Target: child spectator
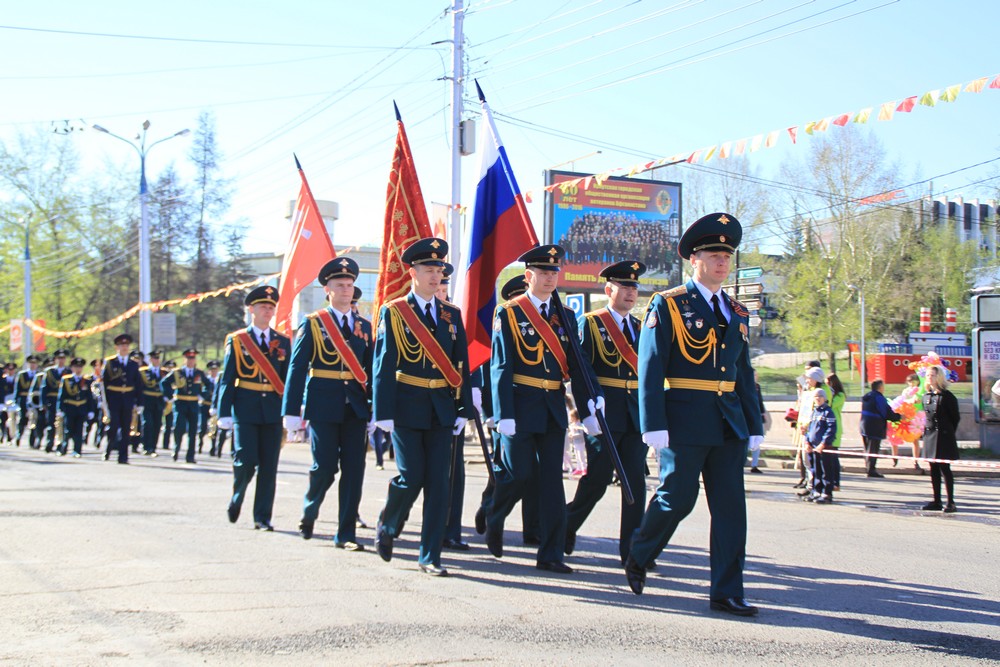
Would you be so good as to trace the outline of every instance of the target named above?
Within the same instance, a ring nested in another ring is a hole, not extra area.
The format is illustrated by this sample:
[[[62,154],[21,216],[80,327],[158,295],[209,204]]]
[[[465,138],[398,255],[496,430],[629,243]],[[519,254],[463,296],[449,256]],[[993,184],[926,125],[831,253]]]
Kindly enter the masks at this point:
[[[825,389],[818,388],[813,392],[814,402],[813,410],[806,436],[806,451],[812,453],[812,477],[813,481],[812,494],[803,498],[818,504],[828,504],[833,501],[834,475],[837,455],[833,446],[837,431],[837,419],[827,401]]]

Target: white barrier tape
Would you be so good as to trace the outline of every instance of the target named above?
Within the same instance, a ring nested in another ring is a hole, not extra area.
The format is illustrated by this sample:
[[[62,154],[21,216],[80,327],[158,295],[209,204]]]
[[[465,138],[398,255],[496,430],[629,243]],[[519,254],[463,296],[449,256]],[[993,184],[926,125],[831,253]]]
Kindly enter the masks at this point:
[[[932,459],[920,457],[904,456],[894,456],[890,454],[869,454],[861,450],[827,449],[823,451],[831,452],[841,456],[889,459],[895,458],[919,462],[949,464],[953,466],[990,469],[1000,469],[1000,462],[984,461],[964,461],[960,459]],[[761,450],[784,451],[798,451],[800,447],[777,445],[770,446],[762,443]]]

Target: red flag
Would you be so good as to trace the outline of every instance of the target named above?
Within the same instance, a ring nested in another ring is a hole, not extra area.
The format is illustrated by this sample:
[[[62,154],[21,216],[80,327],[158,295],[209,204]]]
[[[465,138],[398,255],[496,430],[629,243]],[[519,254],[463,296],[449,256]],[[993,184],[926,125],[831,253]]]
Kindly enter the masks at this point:
[[[387,189],[383,239],[379,262],[379,272],[374,300],[374,312],[376,324],[382,305],[407,293],[410,287],[411,280],[401,257],[404,250],[417,240],[431,236],[431,229],[406,134],[399,112],[396,106],[397,136],[392,165]]]
[[[292,220],[292,232],[284,259],[279,287],[279,296],[275,319],[275,328],[287,335],[291,334],[294,325],[291,321],[292,302],[302,289],[314,280],[325,263],[337,256],[297,156],[294,158],[301,178],[301,185]]]
[[[896,111],[901,112],[912,112],[913,109],[917,100],[917,96],[913,96],[905,99],[897,106]]]

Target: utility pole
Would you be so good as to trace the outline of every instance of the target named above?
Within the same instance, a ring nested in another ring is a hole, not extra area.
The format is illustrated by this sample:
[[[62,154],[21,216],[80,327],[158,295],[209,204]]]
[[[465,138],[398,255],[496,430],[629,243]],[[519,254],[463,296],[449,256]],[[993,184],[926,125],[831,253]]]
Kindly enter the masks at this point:
[[[453,58],[452,69],[452,113],[451,128],[452,132],[451,197],[449,244],[449,260],[457,269],[461,264],[461,216],[460,211],[461,199],[461,123],[464,110],[464,66],[463,33],[464,13],[463,0],[453,0],[452,10],[453,28],[452,54]],[[459,280],[465,278],[456,276]]]
[[[32,288],[31,277],[30,234],[31,217],[30,216],[24,221],[25,229],[24,276],[24,322],[22,326],[22,348],[25,359],[33,352],[33,330],[27,325],[27,321],[32,318],[31,305]]]

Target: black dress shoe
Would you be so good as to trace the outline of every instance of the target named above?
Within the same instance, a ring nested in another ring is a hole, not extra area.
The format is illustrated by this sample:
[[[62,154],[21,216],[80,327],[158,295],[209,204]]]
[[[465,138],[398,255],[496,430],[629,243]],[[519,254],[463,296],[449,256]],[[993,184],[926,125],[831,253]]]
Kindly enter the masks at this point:
[[[536,563],[536,569],[561,574],[573,574],[573,569],[564,563],[556,561],[540,561]]]
[[[382,516],[380,513],[376,528],[375,546],[378,554],[385,562],[391,561],[393,550],[393,538],[385,529],[382,522]]]
[[[336,541],[335,540],[334,545],[337,549],[340,549],[351,552],[364,551],[364,546],[360,544],[353,541],[346,541],[342,542]]]
[[[627,559],[624,567],[628,583],[633,593],[637,595],[641,595],[644,589],[646,578],[646,569],[637,563],[631,555]]]
[[[538,536],[528,534],[530,535],[523,535],[523,546],[539,546],[541,542]]]
[[[872,478],[884,478],[884,475],[876,471],[872,471],[867,473],[867,477]]]
[[[480,507],[475,513],[474,524],[476,532],[481,535],[486,532],[486,515],[484,507]]]
[[[314,525],[314,520],[303,518],[300,522],[299,527],[299,531],[303,538],[303,539],[307,540],[311,539],[313,535]]]
[[[503,555],[503,534],[501,530],[497,530],[487,527],[485,538],[487,547],[491,554],[497,558],[501,558]]]
[[[256,530],[262,530],[266,532],[273,532],[274,528],[268,521],[255,521],[254,528]]]
[[[448,576],[448,571],[443,567],[429,564],[418,563],[420,571],[431,576],[440,577]]]
[[[230,503],[228,507],[227,512],[230,523],[236,523],[240,514],[240,506]]]
[[[470,551],[470,545],[460,540],[449,539],[445,539],[442,544],[443,548],[460,551]]]
[[[575,548],[576,540],[576,533],[572,531],[567,531],[565,541],[564,548],[564,552],[566,555],[570,555],[574,552]]]
[[[710,606],[712,610],[726,612],[734,615],[747,617],[757,615],[758,611],[758,607],[748,604],[744,598],[731,597],[717,600],[711,600]]]

